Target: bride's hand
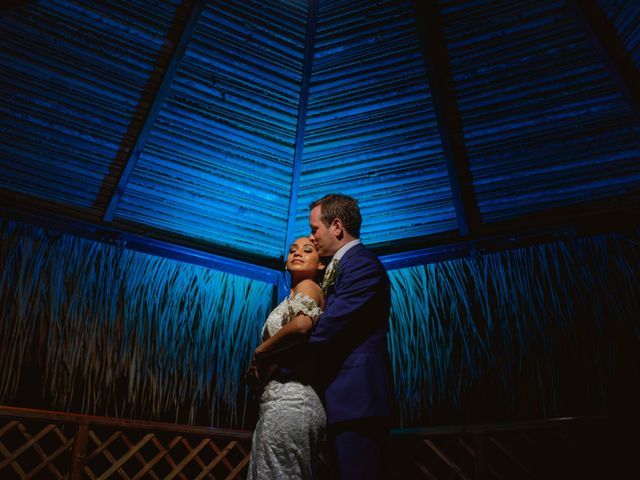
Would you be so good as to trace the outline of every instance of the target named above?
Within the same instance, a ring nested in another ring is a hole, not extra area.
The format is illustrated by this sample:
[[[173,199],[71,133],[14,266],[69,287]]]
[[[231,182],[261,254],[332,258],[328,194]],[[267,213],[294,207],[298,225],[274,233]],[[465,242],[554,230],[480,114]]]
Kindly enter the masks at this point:
[[[250,386],[255,388],[259,388],[261,384],[262,380],[260,374],[256,361],[254,356],[251,361],[247,371],[245,375],[245,382]]]
[[[248,385],[257,390],[262,390],[265,386],[272,378],[278,369],[278,364],[270,361],[258,360],[254,354],[254,356],[251,361],[245,377],[245,381]]]

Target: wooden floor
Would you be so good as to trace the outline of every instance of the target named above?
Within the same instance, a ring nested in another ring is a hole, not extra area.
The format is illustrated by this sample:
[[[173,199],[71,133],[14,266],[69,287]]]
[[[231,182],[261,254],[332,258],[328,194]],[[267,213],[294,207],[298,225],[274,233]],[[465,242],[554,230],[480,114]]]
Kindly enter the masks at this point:
[[[0,479],[180,479],[228,479],[245,477],[250,454],[251,432],[153,422],[146,422],[5,407],[0,407]],[[621,473],[631,464],[631,444],[622,442],[622,430],[604,419],[586,418],[562,418],[514,424],[475,425],[421,429],[392,430],[382,479],[549,479],[630,478]],[[332,478],[329,456],[325,451],[322,457],[320,479]]]

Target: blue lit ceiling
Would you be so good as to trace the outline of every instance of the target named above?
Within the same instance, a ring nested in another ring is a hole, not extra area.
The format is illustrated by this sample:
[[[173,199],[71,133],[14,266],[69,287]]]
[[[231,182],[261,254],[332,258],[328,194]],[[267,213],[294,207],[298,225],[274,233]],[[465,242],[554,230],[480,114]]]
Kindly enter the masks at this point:
[[[162,241],[166,255],[186,247],[197,255],[278,269],[290,239],[307,233],[308,202],[332,191],[358,197],[364,215],[362,239],[381,254],[395,255],[497,234],[512,236],[526,226],[566,225],[589,212],[599,212],[600,219],[637,213],[640,188],[640,3],[635,1],[378,1],[338,0],[245,1],[45,1],[13,1],[0,9],[0,195],[3,215],[27,215],[42,223],[54,218],[72,228],[135,235],[138,243]]]

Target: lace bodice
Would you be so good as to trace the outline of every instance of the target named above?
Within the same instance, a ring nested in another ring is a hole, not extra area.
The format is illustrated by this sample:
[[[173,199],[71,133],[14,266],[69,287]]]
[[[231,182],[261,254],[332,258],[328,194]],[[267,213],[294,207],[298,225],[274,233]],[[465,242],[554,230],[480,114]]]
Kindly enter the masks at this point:
[[[315,325],[322,312],[316,301],[306,295],[298,293],[291,297],[287,297],[271,312],[266,321],[261,334],[264,335],[265,330],[269,332],[269,336],[273,336],[276,333],[287,323],[298,314],[304,314],[310,317]]]
[[[247,476],[247,480],[259,480],[281,478],[307,480],[317,479],[316,466],[318,455],[318,445],[326,424],[326,415],[321,401],[312,386],[295,379],[284,381],[273,379],[265,387],[260,398],[260,410],[259,419],[253,436],[251,458]],[[303,294],[297,294],[283,300],[269,315],[263,328],[263,336],[266,330],[272,336],[299,313],[308,315],[315,324],[322,311],[313,299]]]

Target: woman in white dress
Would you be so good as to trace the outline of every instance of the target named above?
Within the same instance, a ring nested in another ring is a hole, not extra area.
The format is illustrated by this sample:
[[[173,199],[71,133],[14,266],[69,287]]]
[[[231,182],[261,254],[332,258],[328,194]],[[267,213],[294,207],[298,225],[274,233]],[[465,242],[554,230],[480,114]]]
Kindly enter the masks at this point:
[[[320,287],[315,281],[325,268],[312,242],[306,236],[297,240],[290,246],[286,265],[291,277],[291,293],[269,315],[263,328],[263,342],[257,348],[247,376],[255,383],[266,384],[260,398],[259,417],[253,437],[248,480],[287,479],[315,479],[318,454],[318,442],[325,428],[326,414],[320,399],[310,384],[309,371],[301,351],[305,348],[306,341],[324,306],[324,296]],[[286,330],[280,331],[284,324],[291,324]],[[270,360],[277,354],[277,365]]]

